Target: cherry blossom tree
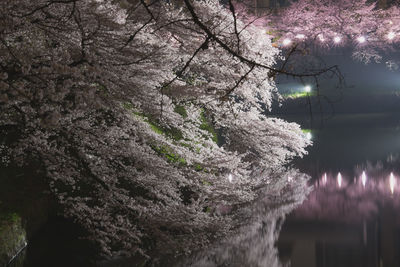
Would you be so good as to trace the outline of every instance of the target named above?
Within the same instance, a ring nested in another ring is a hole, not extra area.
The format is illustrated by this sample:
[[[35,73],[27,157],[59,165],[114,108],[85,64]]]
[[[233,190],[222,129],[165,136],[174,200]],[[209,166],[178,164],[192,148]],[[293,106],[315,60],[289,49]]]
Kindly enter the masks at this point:
[[[373,63],[384,63],[390,71],[398,70],[400,62],[396,53],[399,47],[399,8],[396,4],[388,6],[384,3],[362,0],[353,1],[343,0],[303,1],[287,1],[287,5],[276,8],[265,8],[255,11],[254,1],[240,0],[234,3],[239,17],[249,23],[255,23],[272,37],[273,46],[278,47],[282,50],[282,56],[277,66],[282,70],[293,72],[312,72],[318,69],[324,69],[329,68],[324,61],[325,56],[340,53],[351,56],[356,60],[366,64]],[[320,114],[324,114],[323,106],[329,106],[334,113],[334,99],[323,93],[320,76],[303,77],[299,80],[305,85],[313,84],[313,96],[315,96],[315,105]],[[341,98],[341,89],[346,87],[346,82],[339,69],[333,73],[326,73],[325,78],[330,80],[332,87],[339,88],[336,98]],[[311,119],[314,106],[311,108],[313,101],[308,101]]]
[[[155,250],[165,255],[187,253],[231,232],[240,207],[255,200],[263,187],[268,186],[279,192],[291,181],[282,167],[292,158],[306,154],[305,147],[311,143],[303,135],[299,125],[265,115],[265,108],[270,108],[274,97],[279,98],[273,78],[280,73],[301,77],[313,77],[328,70],[293,73],[281,68],[274,68],[280,53],[264,30],[240,20],[232,5],[222,6],[217,0],[195,1],[182,1],[41,0],[37,1],[17,0],[1,2],[0,7],[0,115],[2,168],[20,167],[37,163],[37,169],[48,183],[51,191],[63,207],[63,213],[85,227],[105,257],[140,255],[150,258]]]
[[[313,50],[328,50],[343,47],[353,47],[353,57],[365,63],[375,62],[380,63],[386,54],[389,58],[384,62],[391,68],[398,68],[396,62],[390,59],[390,53],[398,48],[400,30],[399,23],[400,11],[398,5],[392,5],[383,9],[377,2],[364,0],[351,1],[347,0],[335,0],[313,1],[300,0],[290,2],[290,4],[275,11],[275,13],[259,18],[264,22],[264,26],[275,38],[274,40],[276,45],[289,49],[295,47],[303,51],[311,48]]]

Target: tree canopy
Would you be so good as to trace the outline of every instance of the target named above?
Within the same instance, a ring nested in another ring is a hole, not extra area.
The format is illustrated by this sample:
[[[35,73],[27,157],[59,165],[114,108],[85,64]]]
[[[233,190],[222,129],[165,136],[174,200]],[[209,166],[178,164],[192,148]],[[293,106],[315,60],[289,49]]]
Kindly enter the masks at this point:
[[[400,30],[399,25],[400,11],[399,6],[394,4],[383,8],[377,1],[359,0],[355,1],[345,0],[334,0],[314,1],[300,0],[298,1],[293,1],[287,6],[281,8],[274,13],[266,14],[258,19],[266,27],[270,34],[274,36],[274,42],[279,46],[283,48],[287,48],[297,44],[300,47],[305,44],[311,44],[315,48],[326,50],[344,47],[352,47],[354,58],[365,63],[375,62],[379,63],[383,61],[385,53],[388,57],[384,62],[390,69],[398,69],[398,61],[390,57],[390,54],[397,49],[400,39]]]
[[[87,229],[105,257],[139,254],[149,257],[151,251],[162,250],[166,254],[187,253],[233,230],[241,206],[256,199],[265,185],[280,193],[297,174],[284,172],[284,164],[294,157],[304,155],[306,146],[310,144],[297,124],[265,115],[274,98],[279,98],[273,76],[287,71],[274,67],[280,54],[263,28],[244,22],[236,15],[233,5],[223,6],[216,0],[194,1],[168,1],[54,0],[16,0],[1,2],[0,7],[0,89],[1,168],[21,167],[34,164],[49,184],[49,188],[62,206],[65,215],[72,218]],[[320,72],[301,73],[312,77]]]

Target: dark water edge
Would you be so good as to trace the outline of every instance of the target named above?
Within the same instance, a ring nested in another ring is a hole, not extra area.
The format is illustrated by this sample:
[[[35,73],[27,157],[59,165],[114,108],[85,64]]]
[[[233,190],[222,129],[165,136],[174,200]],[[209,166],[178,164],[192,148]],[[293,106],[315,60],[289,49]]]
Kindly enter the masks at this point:
[[[68,219],[61,217],[62,210],[50,192],[43,175],[40,171],[40,165],[36,162],[32,162],[32,164],[23,168],[16,166],[1,166],[0,179],[0,266],[20,267],[25,266],[93,266],[92,262],[96,257],[97,252],[91,243],[81,238],[88,235],[83,229]]]
[[[25,261],[24,266],[30,267],[39,266],[58,266],[62,267],[73,266],[95,266],[94,261],[97,256],[97,250],[90,241],[81,238],[87,236],[87,234],[85,230],[70,220],[56,216],[49,219],[46,223],[33,237],[30,241],[25,253]]]

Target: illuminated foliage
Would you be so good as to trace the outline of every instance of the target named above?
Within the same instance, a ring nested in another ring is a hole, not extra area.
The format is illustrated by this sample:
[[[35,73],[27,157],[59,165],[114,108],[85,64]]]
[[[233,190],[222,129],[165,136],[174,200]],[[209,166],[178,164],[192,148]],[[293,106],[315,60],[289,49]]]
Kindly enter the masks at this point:
[[[263,29],[245,24],[216,0],[196,1],[123,1],[93,0],[39,1],[17,0],[0,3],[0,127],[7,137],[1,140],[5,161],[24,166],[35,159],[46,175],[51,190],[64,209],[64,213],[85,227],[106,257],[140,254],[148,257],[148,251],[161,251],[165,254],[186,253],[230,232],[232,219],[238,207],[257,198],[257,189],[267,185],[282,190],[287,179],[272,179],[274,173],[292,158],[307,153],[303,148],[309,144],[298,125],[264,115],[264,107],[270,108],[276,90],[273,76],[283,71],[272,68],[279,53]],[[220,205],[229,206],[231,211],[222,215],[218,212]],[[223,138],[220,143],[217,137],[220,131]]]
[[[288,6],[279,10],[277,15],[266,17],[272,22],[268,27],[270,32],[275,32],[275,36],[280,38],[276,42],[283,47],[289,47],[297,44],[306,43],[324,49],[333,49],[339,47],[348,46],[353,47],[353,57],[365,63],[376,62],[380,63],[383,58],[382,54],[390,52],[397,48],[400,40],[399,36],[400,32],[399,20],[400,10],[397,5],[393,5],[384,9],[379,8],[376,2],[364,0],[350,1],[352,0],[328,0],[318,1],[301,0],[292,2]],[[385,63],[391,68],[395,68],[392,61],[389,60]]]

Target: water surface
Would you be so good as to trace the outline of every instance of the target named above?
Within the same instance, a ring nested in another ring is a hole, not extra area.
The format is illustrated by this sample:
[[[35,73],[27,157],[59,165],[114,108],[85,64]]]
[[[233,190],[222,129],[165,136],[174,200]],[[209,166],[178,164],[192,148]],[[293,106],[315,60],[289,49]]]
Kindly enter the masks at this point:
[[[295,162],[300,170],[311,175],[314,188],[305,202],[294,210],[285,220],[277,243],[281,263],[296,267],[357,267],[400,266],[400,183],[400,113],[384,113],[339,114],[321,124],[313,122],[315,126],[311,131],[314,144],[309,150],[309,155]],[[311,123],[306,117],[287,116],[288,120],[300,122],[305,127]]]

